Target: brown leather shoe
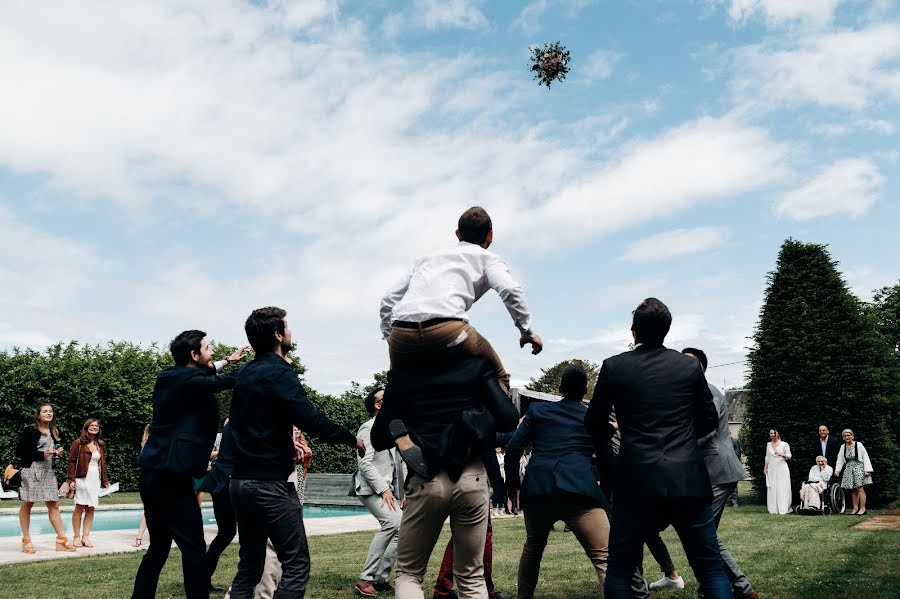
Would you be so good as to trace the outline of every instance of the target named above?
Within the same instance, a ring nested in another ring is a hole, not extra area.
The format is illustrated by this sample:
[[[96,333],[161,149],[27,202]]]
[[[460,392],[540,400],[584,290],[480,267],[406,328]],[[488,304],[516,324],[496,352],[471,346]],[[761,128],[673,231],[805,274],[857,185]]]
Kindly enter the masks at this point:
[[[357,593],[364,597],[377,597],[378,592],[370,581],[359,579],[355,585],[355,589]]]

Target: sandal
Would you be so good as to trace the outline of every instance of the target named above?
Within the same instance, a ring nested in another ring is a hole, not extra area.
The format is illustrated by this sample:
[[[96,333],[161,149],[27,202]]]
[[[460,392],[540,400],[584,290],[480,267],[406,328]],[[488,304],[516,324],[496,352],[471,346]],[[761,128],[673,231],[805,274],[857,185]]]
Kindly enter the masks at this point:
[[[141,537],[137,537],[136,536],[135,541],[132,545],[132,547],[139,548],[140,548],[142,543],[142,539]]]
[[[81,541],[83,547],[88,548],[93,548],[94,546],[90,541],[88,537],[84,536]]]
[[[75,536],[77,537],[73,537],[73,544],[76,548],[83,547],[82,541],[82,537],[80,536]]]
[[[66,537],[56,538],[55,547],[56,551],[69,552],[75,552],[76,548],[70,543]]]
[[[33,543],[30,539],[26,541],[23,537],[22,542],[22,552],[28,554],[32,554],[36,553],[36,549]]]

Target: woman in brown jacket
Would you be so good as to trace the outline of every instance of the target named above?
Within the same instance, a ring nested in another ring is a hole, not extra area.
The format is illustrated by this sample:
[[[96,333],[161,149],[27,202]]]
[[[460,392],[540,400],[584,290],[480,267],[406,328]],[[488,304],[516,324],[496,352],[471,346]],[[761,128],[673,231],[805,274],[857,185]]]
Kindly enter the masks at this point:
[[[101,484],[104,488],[109,486],[106,468],[106,452],[105,443],[100,438],[101,431],[99,421],[91,417],[84,424],[80,438],[73,442],[70,448],[67,479],[75,494],[75,505],[72,522],[75,547],[93,547],[89,537],[94,517],[94,510],[99,504],[99,495]],[[83,534],[81,533],[83,513]]]

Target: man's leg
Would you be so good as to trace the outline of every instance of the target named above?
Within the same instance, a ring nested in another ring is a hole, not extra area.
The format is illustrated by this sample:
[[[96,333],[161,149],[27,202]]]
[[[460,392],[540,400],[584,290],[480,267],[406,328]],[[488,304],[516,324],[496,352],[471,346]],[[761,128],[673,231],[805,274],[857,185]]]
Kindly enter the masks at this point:
[[[409,480],[406,498],[406,507],[403,511],[397,548],[396,585],[395,598],[400,599],[424,599],[422,583],[429,559],[439,536],[450,505],[451,484],[446,473],[442,472],[428,481],[414,474]]]
[[[231,501],[234,506],[238,526],[240,547],[238,569],[232,584],[231,595],[232,599],[252,599],[255,587],[261,578],[265,562],[266,548],[266,532],[265,525],[256,503],[256,481],[231,479],[230,484]]]
[[[201,511],[190,479],[186,479],[183,492],[171,497],[168,507],[170,511],[169,520],[172,539],[181,552],[185,591],[187,599],[208,599],[210,579],[206,563],[206,548]],[[186,493],[190,489],[190,494]]]
[[[508,394],[510,389],[510,378],[508,373],[505,369],[499,356],[487,339],[482,336],[476,329],[467,323],[463,330],[467,335],[466,339],[459,346],[468,353],[485,358],[495,366],[500,384],[504,391]]]
[[[650,535],[645,539],[645,543],[665,576],[670,577],[676,570],[672,559],[665,543],[661,538],[660,533]]]
[[[214,513],[218,529],[217,534],[207,549],[206,560],[211,584],[219,560],[222,553],[236,536],[236,522],[228,488],[226,487],[223,491],[210,494],[213,501]]]
[[[493,597],[496,592],[492,577],[493,565],[493,532],[490,514],[490,510],[488,510],[488,518],[487,529],[484,546],[483,562],[484,564],[484,575],[486,587],[489,597]]]
[[[439,570],[435,584],[433,597],[440,599],[449,597],[454,585],[453,578],[453,565],[454,561],[453,544],[452,536],[448,541]]]
[[[752,586],[730,552],[719,538],[718,543],[724,568],[736,598],[741,599],[753,596],[754,592]],[[713,485],[713,502],[712,506],[716,529],[718,529],[726,504],[737,486],[737,482],[723,485]]]
[[[664,506],[680,538],[686,554],[702,591],[707,599],[730,599],[732,595],[731,586],[725,573],[715,529],[715,521],[711,504],[699,498],[668,499]]]
[[[453,485],[450,509],[450,524],[454,545],[454,574],[460,599],[487,599],[487,591],[484,576],[484,548],[488,523],[490,490],[484,465],[479,462],[468,465],[463,471],[458,481]]]
[[[608,564],[604,589],[606,599],[630,599],[635,576],[642,561],[644,538],[650,531],[658,531],[667,524],[666,514],[658,508],[658,502],[628,501],[621,499],[616,502],[612,512]]]
[[[539,578],[539,572],[543,553],[546,546],[549,534],[557,517],[554,502],[538,499],[532,499],[524,513],[526,536],[519,563],[517,578],[517,599],[530,599],[534,596],[534,592]]]
[[[300,503],[293,484],[281,481],[259,481],[256,491],[256,500],[265,524],[266,536],[271,539],[281,565],[282,574],[277,593],[278,599],[303,599],[310,574],[310,559]]]
[[[254,599],[273,599],[278,588],[282,575],[281,563],[278,558],[277,552],[272,544],[271,540],[267,540],[266,545],[264,569],[261,577],[254,590]]]
[[[165,474],[151,471],[140,471],[139,488],[148,530],[150,534],[150,541],[148,549],[141,561],[135,580],[132,599],[142,599],[155,597],[160,573],[167,560],[171,548],[172,536],[169,526],[170,506],[167,499],[173,495],[186,492],[176,482],[167,478]],[[192,484],[186,491],[193,497]]]
[[[362,501],[370,512],[379,522],[381,528],[374,536],[370,544],[365,562],[359,579],[371,582],[386,582],[389,577],[390,571],[396,558],[396,550],[401,514],[400,510],[391,510],[382,505],[382,498],[378,495],[361,496]]]
[[[595,569],[601,590],[604,585],[607,567],[610,526],[606,512],[600,506],[584,505],[581,501],[582,505],[575,505],[573,509],[569,509],[564,521],[572,530]]]

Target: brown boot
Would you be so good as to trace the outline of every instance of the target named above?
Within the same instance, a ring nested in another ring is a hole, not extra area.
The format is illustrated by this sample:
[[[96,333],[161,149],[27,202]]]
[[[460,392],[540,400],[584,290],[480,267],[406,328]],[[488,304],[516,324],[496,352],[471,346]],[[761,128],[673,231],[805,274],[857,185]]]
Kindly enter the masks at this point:
[[[355,589],[357,593],[364,597],[375,597],[378,595],[378,591],[374,587],[371,581],[368,581],[360,579],[355,583]]]

